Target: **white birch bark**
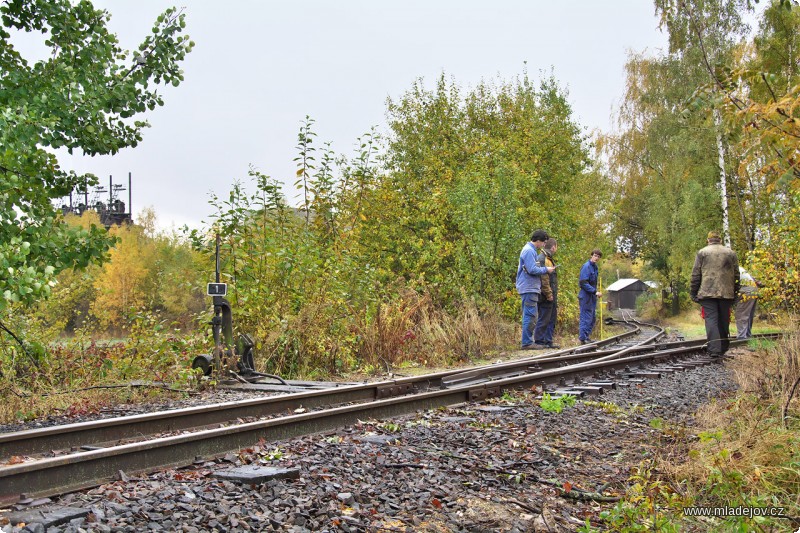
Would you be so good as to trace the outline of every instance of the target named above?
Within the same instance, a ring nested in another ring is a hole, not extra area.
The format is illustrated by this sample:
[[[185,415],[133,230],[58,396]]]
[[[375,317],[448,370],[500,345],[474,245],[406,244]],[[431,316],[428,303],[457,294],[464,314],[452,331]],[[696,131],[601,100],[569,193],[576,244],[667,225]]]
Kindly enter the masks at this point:
[[[714,108],[713,115],[716,132],[716,137],[718,152],[718,163],[720,171],[720,180],[721,202],[723,223],[722,231],[725,246],[730,247],[731,245],[729,222],[729,214],[727,194],[727,182],[725,169],[724,152],[724,146],[722,136],[722,122],[720,114],[718,110]]]

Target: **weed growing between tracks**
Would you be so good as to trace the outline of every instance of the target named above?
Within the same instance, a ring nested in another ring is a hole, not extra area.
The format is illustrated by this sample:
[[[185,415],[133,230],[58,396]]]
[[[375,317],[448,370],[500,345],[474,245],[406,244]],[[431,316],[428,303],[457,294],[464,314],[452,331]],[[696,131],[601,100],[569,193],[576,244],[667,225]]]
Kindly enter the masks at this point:
[[[573,395],[566,395],[555,398],[552,398],[546,391],[539,403],[541,408],[548,412],[557,413],[561,413],[565,406],[571,407],[575,405],[576,399]]]
[[[689,428],[675,427],[660,420],[650,426],[660,430],[659,455],[640,464],[630,478],[625,500],[602,514],[606,524],[615,531],[796,531],[800,524],[800,388],[800,337],[794,335],[769,345],[736,349],[736,360],[726,363],[735,374],[740,389],[735,397],[714,401],[700,409],[695,418],[695,426]],[[728,516],[686,517],[683,510],[690,506],[731,509],[744,508],[782,508],[783,517],[765,516],[737,516],[731,511]]]

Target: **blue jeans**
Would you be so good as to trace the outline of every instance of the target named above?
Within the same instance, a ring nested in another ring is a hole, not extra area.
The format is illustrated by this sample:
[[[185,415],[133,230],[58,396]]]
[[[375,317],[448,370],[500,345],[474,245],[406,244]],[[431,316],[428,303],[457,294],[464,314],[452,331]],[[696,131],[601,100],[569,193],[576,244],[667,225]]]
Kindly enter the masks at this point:
[[[520,295],[522,303],[522,336],[521,345],[524,347],[534,343],[533,334],[537,322],[538,308],[538,303],[539,293],[525,293]]]
[[[597,299],[595,295],[591,295],[586,298],[579,298],[579,340],[584,341],[589,340],[595,324]]]
[[[536,344],[551,345],[553,342],[554,329],[556,320],[556,307],[555,302],[544,300],[539,303],[539,314],[534,336]]]

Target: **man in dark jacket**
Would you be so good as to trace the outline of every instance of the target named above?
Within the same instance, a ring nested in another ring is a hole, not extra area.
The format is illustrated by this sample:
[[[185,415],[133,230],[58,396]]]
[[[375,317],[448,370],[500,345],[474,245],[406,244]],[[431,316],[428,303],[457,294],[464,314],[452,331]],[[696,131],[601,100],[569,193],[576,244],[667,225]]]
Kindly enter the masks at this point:
[[[579,276],[579,285],[580,289],[578,294],[579,304],[579,339],[582,344],[592,343],[593,341],[590,337],[594,327],[596,319],[596,314],[597,298],[601,296],[601,293],[597,291],[598,285],[599,273],[597,263],[602,256],[602,252],[598,249],[593,249],[589,259],[582,267]]]
[[[534,336],[537,347],[556,349],[560,346],[553,344],[554,331],[557,315],[557,302],[558,286],[557,271],[541,276],[542,283],[538,314],[538,320]],[[557,250],[557,242],[554,238],[550,238],[543,243],[544,267],[557,267],[554,257]]]
[[[740,276],[737,254],[732,250],[722,245],[719,233],[711,230],[707,237],[708,245],[697,252],[691,276],[690,295],[692,300],[702,306],[707,338],[707,351],[712,358],[720,359],[728,349],[729,341],[730,310],[740,289]]]

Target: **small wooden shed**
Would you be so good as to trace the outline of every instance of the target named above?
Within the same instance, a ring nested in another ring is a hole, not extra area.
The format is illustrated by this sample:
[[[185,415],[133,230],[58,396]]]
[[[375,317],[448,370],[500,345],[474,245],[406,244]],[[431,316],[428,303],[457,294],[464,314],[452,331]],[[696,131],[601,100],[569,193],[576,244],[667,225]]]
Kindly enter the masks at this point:
[[[641,294],[645,293],[649,290],[649,286],[644,282],[638,279],[624,278],[616,281],[610,285],[605,289],[607,294],[608,309],[636,309],[636,300]]]

